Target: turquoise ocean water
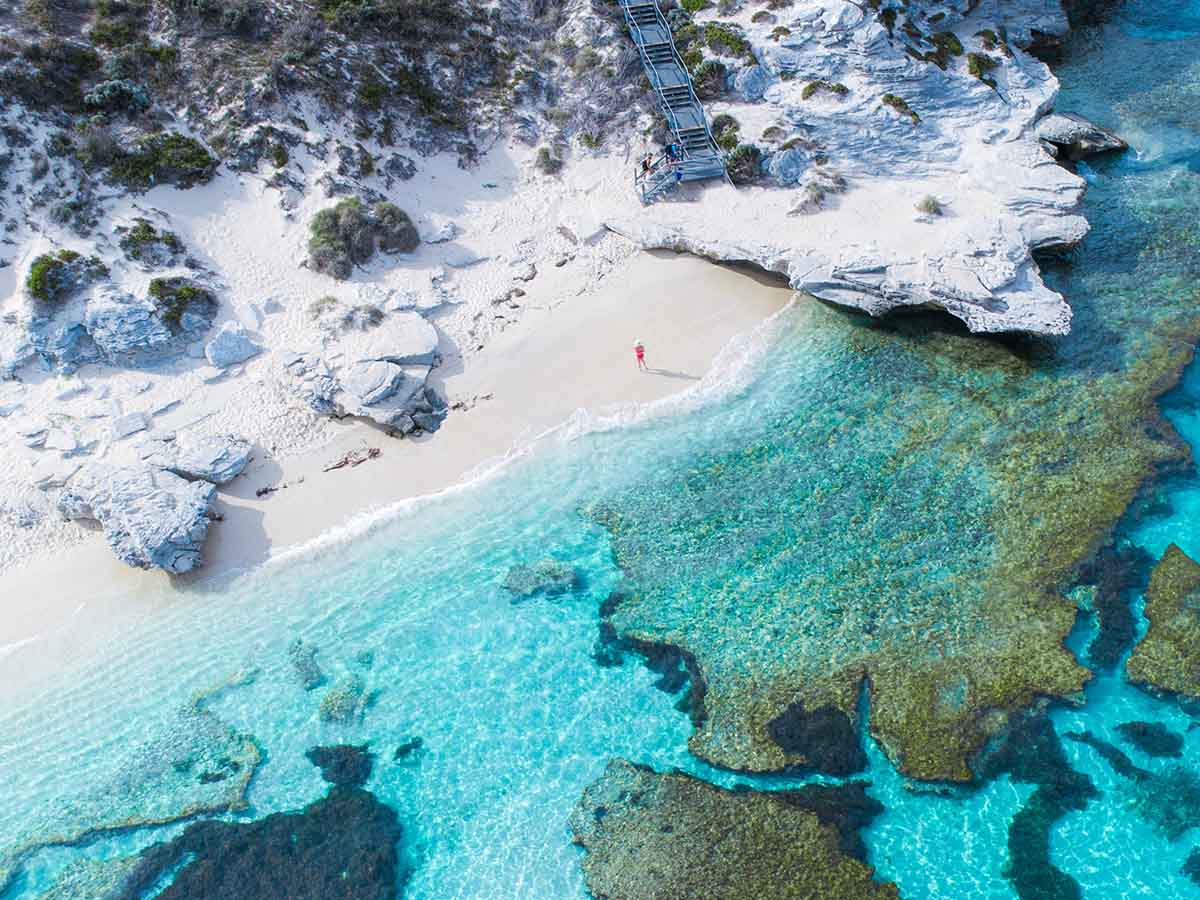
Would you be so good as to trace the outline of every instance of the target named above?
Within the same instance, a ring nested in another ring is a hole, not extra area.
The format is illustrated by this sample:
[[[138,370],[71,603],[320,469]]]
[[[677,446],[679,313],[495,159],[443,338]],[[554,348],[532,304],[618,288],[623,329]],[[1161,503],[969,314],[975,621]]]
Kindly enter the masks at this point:
[[[902,426],[888,410],[920,415],[921,393],[898,397],[887,372],[840,369],[825,351],[863,327],[850,316],[800,305],[772,322],[755,340],[770,349],[750,365],[753,378],[682,405],[678,412],[553,440],[485,482],[340,537],[226,585],[195,588],[106,651],[103,663],[87,663],[26,704],[0,712],[0,880],[13,873],[3,900],[42,898],[87,863],[119,860],[179,832],[180,824],[142,825],[141,821],[171,819],[208,797],[178,771],[180,758],[230,771],[227,727],[253,737],[263,759],[248,789],[242,820],[299,808],[323,796],[326,787],[303,753],[315,745],[368,742],[377,759],[367,788],[399,814],[408,898],[586,898],[566,820],[583,790],[615,755],[662,769],[677,767],[724,785],[783,786],[786,778],[750,779],[712,768],[687,752],[691,723],[642,664],[597,664],[599,606],[622,581],[609,536],[589,512],[610,500],[667,518],[681,498],[668,473],[691,472],[701,497],[708,464],[754,443],[781,458],[778,477],[793,480],[811,451],[772,436],[805,435],[828,397],[856,383],[856,409],[839,409],[839,429],[871,416],[870,441],[836,448],[847,481],[901,444]],[[1190,174],[1200,172],[1200,3],[1135,1],[1074,35],[1060,67],[1062,109],[1075,110],[1119,131],[1134,147],[1129,154],[1080,168],[1090,182],[1086,211],[1094,229],[1085,246],[1047,276],[1071,299],[1085,335],[1107,304],[1150,304],[1200,277],[1200,198]],[[1066,766],[1089,777],[1097,792],[1086,804],[1057,818],[1050,829],[1049,861],[1074,879],[1088,899],[1200,897],[1180,868],[1200,839],[1200,817],[1167,833],[1148,793],[1175,797],[1184,813],[1200,773],[1200,734],[1180,705],[1153,699],[1123,683],[1119,668],[1098,674],[1082,707],[1055,707],[1050,716]],[[1011,858],[1010,825],[1036,788],[1004,775],[969,793],[913,789],[869,740],[871,793],[887,808],[865,834],[871,862],[909,898],[1011,898],[1020,896]],[[1170,541],[1200,555],[1200,480],[1186,474],[1155,486],[1163,502],[1120,523],[1120,541],[1157,559]],[[960,514],[922,548],[910,577],[938,581],[940,554],[959,553],[964,568],[987,565],[987,546],[966,503]],[[581,578],[572,592],[517,601],[501,584],[512,567],[548,558],[574,564]],[[1116,726],[1134,720],[1164,723],[1185,741],[1179,758],[1150,759],[1121,741]],[[1162,406],[1185,440],[1200,447],[1200,369],[1193,367]],[[956,492],[988,503],[990,487],[970,473],[926,470],[908,486],[912,492]],[[1157,781],[1125,778],[1093,746],[1064,736],[1085,731],[1118,747]],[[721,515],[766,516],[775,485],[724,495]],[[346,722],[323,720],[320,706],[332,687],[363,699]],[[744,576],[749,585],[811,576],[812,557]],[[662,554],[664,576],[700,591],[711,570],[681,564]],[[307,691],[295,660],[315,662],[325,683]],[[104,897],[101,889],[74,887],[61,896]],[[223,771],[210,790],[218,794],[236,778]],[[421,749],[394,758],[396,750],[417,736]],[[845,507],[871,500],[846,491]]]

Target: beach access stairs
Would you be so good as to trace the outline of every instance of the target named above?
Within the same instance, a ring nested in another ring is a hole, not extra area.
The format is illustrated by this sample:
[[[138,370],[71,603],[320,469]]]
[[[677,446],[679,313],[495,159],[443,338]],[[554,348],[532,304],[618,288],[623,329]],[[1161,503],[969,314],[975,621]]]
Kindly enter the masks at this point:
[[[656,94],[676,148],[674,154],[665,154],[646,168],[639,163],[634,182],[645,204],[669,191],[681,182],[727,177],[724,155],[715,140],[687,69],[674,43],[670,26],[656,1],[618,0],[652,88]]]

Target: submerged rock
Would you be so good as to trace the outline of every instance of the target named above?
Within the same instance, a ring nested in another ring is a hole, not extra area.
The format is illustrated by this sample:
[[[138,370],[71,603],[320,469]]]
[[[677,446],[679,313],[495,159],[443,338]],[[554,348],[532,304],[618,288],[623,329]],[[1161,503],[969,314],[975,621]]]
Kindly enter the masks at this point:
[[[172,438],[149,441],[139,448],[144,462],[192,480],[199,479],[220,485],[230,482],[242,472],[250,461],[253,448],[248,441],[230,434],[195,435],[186,431]]]
[[[289,662],[301,685],[307,692],[321,686],[326,682],[326,678],[317,661],[318,648],[314,645],[304,642],[301,638],[297,638],[289,645],[288,652]]]
[[[1073,113],[1051,113],[1038,122],[1035,131],[1038,138],[1052,145],[1062,155],[1071,160],[1078,160],[1104,153],[1128,149],[1126,142],[1114,134]]]
[[[844,849],[846,842],[836,823],[854,832],[853,815],[843,818],[833,810],[830,796],[792,792],[727,791],[683,773],[661,774],[619,759],[611,760],[602,778],[587,788],[569,820],[575,841],[584,847],[583,870],[591,895],[609,900],[679,900],[684,897],[711,900],[767,900],[809,897],[824,900],[867,900],[899,897],[895,884],[872,881],[873,869]]]
[[[101,524],[107,541],[120,561],[138,568],[158,568],[174,574],[188,572],[202,564],[201,550],[208,531],[210,507],[215,494],[215,485],[202,481],[190,482],[172,473],[144,464],[125,466],[91,463],[74,476],[58,500],[58,510],[69,519],[93,519]]]
[[[371,701],[371,697],[367,690],[365,681],[358,674],[345,674],[337,679],[322,698],[319,707],[319,716],[322,721],[339,724],[351,724],[361,719]]]
[[[1126,664],[1126,672],[1131,681],[1151,689],[1183,694],[1195,698],[1200,697],[1200,566],[1175,545],[1170,544],[1153,571],[1145,601],[1145,615],[1149,622],[1147,633],[1134,649]]]
[[[568,563],[552,559],[542,559],[530,565],[519,565],[509,569],[502,586],[514,595],[514,602],[529,598],[538,593],[548,596],[559,596],[569,592],[575,588],[578,582],[578,573],[574,566]]]

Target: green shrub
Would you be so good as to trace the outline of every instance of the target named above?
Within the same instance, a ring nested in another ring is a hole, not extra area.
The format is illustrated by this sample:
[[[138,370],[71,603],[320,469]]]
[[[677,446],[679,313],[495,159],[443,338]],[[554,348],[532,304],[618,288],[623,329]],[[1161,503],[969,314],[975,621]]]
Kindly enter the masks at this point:
[[[710,7],[713,5],[709,0],[680,0],[680,6],[690,13],[695,13]]]
[[[933,34],[929,39],[935,46],[934,50],[923,55],[926,60],[934,63],[944,70],[948,65],[951,58],[963,55],[963,47],[960,40],[953,32],[945,31]]]
[[[919,123],[920,119],[917,113],[911,109],[904,99],[896,95],[889,93],[885,93],[881,98],[881,102],[900,113],[909,117],[914,124]]]
[[[384,99],[386,95],[386,87],[380,82],[372,78],[368,78],[360,83],[357,93],[357,99],[360,105],[369,110],[378,110],[382,108]]]
[[[726,156],[727,171],[731,180],[736,184],[749,184],[758,179],[761,174],[761,151],[755,146],[751,144],[741,144]]]
[[[775,24],[777,18],[771,13],[765,10],[759,10],[752,15],[751,22],[755,24]]]
[[[282,168],[288,164],[289,160],[289,155],[285,145],[278,143],[274,143],[271,147],[268,152],[270,158],[273,164],[278,168]]]
[[[984,50],[991,51],[995,50],[1001,46],[1001,40],[995,31],[990,29],[986,29],[976,32],[976,37],[980,38]]]
[[[563,162],[556,152],[549,147],[543,146],[538,150],[535,161],[536,168],[544,174],[551,175],[557,174],[563,168]]]
[[[751,46],[739,28],[721,23],[712,23],[705,26],[704,31],[704,42],[714,52],[744,58],[751,62],[755,61]]]
[[[840,97],[848,94],[849,90],[845,85],[824,80],[815,80],[806,84],[801,93],[801,99],[806,100],[811,99],[814,95],[821,91],[828,92]]]
[[[336,297],[329,295],[325,295],[311,303],[308,307],[307,311],[310,318],[314,321],[318,320],[335,309],[340,305]]]
[[[941,216],[943,212],[943,207],[939,200],[932,195],[925,195],[916,205],[917,211],[925,215],[932,216]]]
[[[75,251],[63,249],[55,253],[41,255],[34,259],[26,278],[25,287],[28,294],[39,303],[48,305],[60,303],[75,289],[89,281],[108,274],[108,269],[98,257],[92,256],[85,258]]]
[[[882,23],[888,32],[889,36],[894,36],[894,30],[897,18],[897,14],[896,10],[889,7],[880,12],[877,19]]]
[[[373,206],[374,219],[380,250],[387,253],[408,253],[416,250],[420,243],[419,233],[408,215],[393,203],[382,201]]]
[[[984,54],[971,52],[967,55],[968,69],[970,74],[986,84],[994,88],[998,85],[989,73],[1000,65],[999,61]]]
[[[179,332],[182,327],[182,319],[185,313],[189,312],[209,318],[214,315],[217,303],[211,292],[186,278],[180,277],[154,278],[149,285],[149,296],[161,320],[174,332]]]
[[[198,141],[173,132],[169,132],[142,139],[132,151],[120,153],[109,165],[113,179],[134,189],[146,189],[161,183],[174,184],[184,189],[211,180],[218,163]]]
[[[169,255],[183,252],[183,244],[175,233],[167,230],[159,231],[148,220],[138,218],[134,225],[120,237],[119,246],[129,258],[140,260],[152,255],[161,246]]]
[[[777,42],[783,38],[791,35],[791,29],[785,26],[778,26],[772,31],[771,35],[772,39]]]

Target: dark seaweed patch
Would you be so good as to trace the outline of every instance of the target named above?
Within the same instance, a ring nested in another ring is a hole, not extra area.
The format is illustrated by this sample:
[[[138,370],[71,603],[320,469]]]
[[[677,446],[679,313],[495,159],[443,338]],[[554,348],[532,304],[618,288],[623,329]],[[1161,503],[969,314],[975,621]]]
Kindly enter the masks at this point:
[[[372,755],[365,744],[360,746],[344,745],[311,748],[306,754],[306,758],[319,768],[325,781],[338,786],[361,787],[369,777],[372,769]]]
[[[806,759],[806,766],[829,774],[842,776],[862,771],[868,762],[854,725],[844,712],[831,705],[822,706],[808,713],[801,702],[793,702],[777,717],[769,722],[767,728],[771,739],[790,755],[800,755]]]
[[[1088,662],[1096,669],[1111,669],[1133,642],[1136,635],[1136,622],[1130,604],[1132,597],[1146,589],[1154,559],[1142,548],[1124,542],[1118,546],[1108,545],[1081,569],[1080,582],[1095,585],[1094,608],[1099,629],[1087,649]]]
[[[147,848],[119,891],[113,895],[114,900],[139,900],[151,887],[174,872],[170,885],[155,896],[162,900],[388,900],[402,896],[406,874],[399,864],[397,845],[402,831],[395,812],[362,788],[335,784],[326,796],[298,812],[276,813],[246,824],[207,820],[190,825],[177,839]],[[357,759],[355,777],[360,775],[364,755],[369,775],[370,760],[364,748],[319,748],[308,755],[328,763],[335,756],[343,769],[351,758]]]
[[[1181,868],[1180,872],[1194,883],[1200,886],[1200,847],[1194,847]]]
[[[1131,721],[1118,726],[1117,730],[1123,740],[1137,748],[1149,756],[1160,758],[1177,758],[1181,756],[1184,741],[1182,735],[1175,733],[1159,722]]]
[[[886,809],[879,801],[867,794],[868,782],[853,781],[840,785],[812,784],[793,790],[779,792],[775,795],[793,805],[799,806],[815,814],[821,823],[835,828],[839,835],[839,847],[841,851],[867,863],[867,851],[860,832]]]
[[[1038,785],[1036,789],[1010,822],[1008,837],[1008,861],[1003,873],[1022,900],[1076,900],[1081,896],[1078,882],[1051,863],[1049,848],[1050,831],[1056,822],[1069,812],[1082,810],[1099,794],[1088,776],[1071,768],[1053,725],[1045,714],[1018,718],[1010,727],[1003,740],[984,757],[980,774],[989,779],[1007,772],[1013,782]]]

